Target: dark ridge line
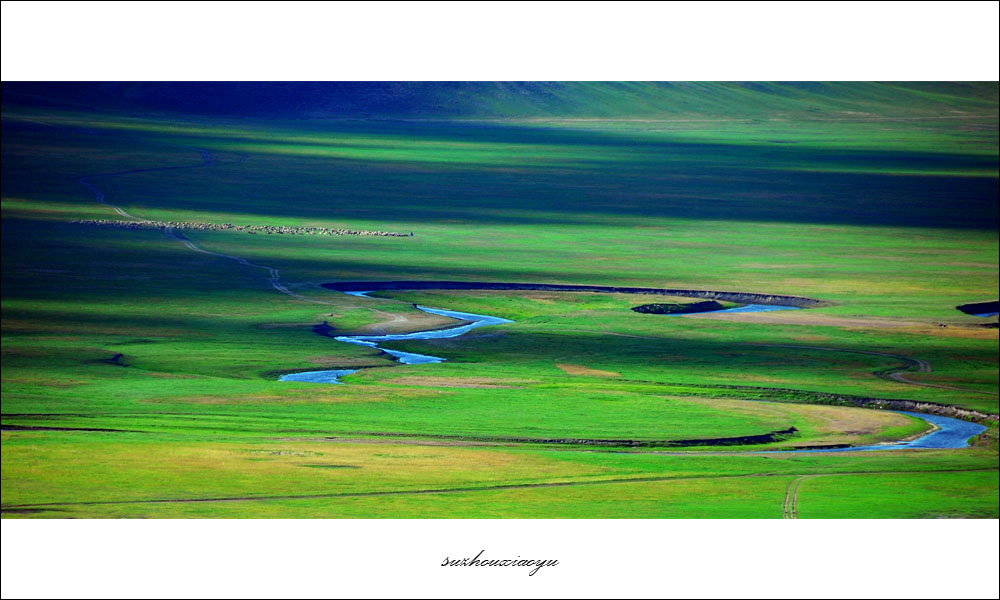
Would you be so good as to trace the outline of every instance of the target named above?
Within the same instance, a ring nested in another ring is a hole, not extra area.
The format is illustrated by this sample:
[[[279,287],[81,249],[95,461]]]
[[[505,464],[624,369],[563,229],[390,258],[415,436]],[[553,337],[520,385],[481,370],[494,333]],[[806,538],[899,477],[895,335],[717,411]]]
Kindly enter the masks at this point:
[[[952,417],[970,421],[1000,421],[1000,415],[952,405],[919,400],[913,400],[859,396],[848,394],[770,387],[717,384],[687,384],[633,379],[625,382],[631,384],[650,385],[688,390],[730,390],[744,392],[758,392],[796,396],[805,399],[794,402],[781,397],[767,396],[761,401],[768,401],[803,404],[853,406],[873,409],[890,410],[898,410]],[[1,413],[2,418],[22,418],[35,419],[58,418],[114,418],[137,417],[183,416],[192,418],[205,417],[219,417],[228,418],[234,416],[227,413],[199,413],[189,412],[139,413],[128,412],[117,414],[48,413]],[[298,433],[324,433],[316,430],[289,430]],[[373,366],[360,368],[382,368]],[[135,431],[143,434],[149,432]],[[420,434],[405,434],[415,436]]]
[[[784,440],[798,431],[794,426],[784,430],[777,430],[764,434],[716,438],[677,440],[637,440],[615,439],[561,438],[532,438],[501,436],[475,436],[440,434],[405,433],[389,432],[348,432],[347,435],[366,436],[454,440],[461,441],[531,444],[570,445],[585,445],[607,447],[685,447],[754,445],[771,443]]]
[[[790,389],[717,384],[700,386],[718,389],[730,389],[740,391],[756,391],[773,392],[810,397],[812,402],[799,402],[805,404],[840,405],[885,410],[898,410],[950,417],[976,422],[981,421],[1000,422],[1000,415],[952,405],[919,400],[891,399]],[[650,381],[645,383],[660,385],[671,385],[684,387],[684,384],[666,384]],[[783,401],[780,397],[776,398],[770,397],[770,401]]]
[[[332,498],[370,497],[402,495],[419,495],[445,493],[453,493],[541,488],[568,487],[582,485],[595,485],[641,483],[652,483],[664,481],[700,479],[719,479],[765,477],[792,477],[806,475],[816,475],[816,473],[751,473],[746,474],[696,475],[662,476],[552,482],[513,484],[505,484],[490,486],[405,490],[391,490],[360,492],[347,492],[320,494],[257,496],[243,496],[208,498],[82,501],[76,502],[53,502],[0,505],[0,511],[22,510],[28,508],[66,506],[91,506],[116,505],[195,503],[269,501]],[[867,471],[850,471],[822,473],[822,475],[862,475],[922,473],[995,472],[992,468],[972,469],[908,470],[884,471],[875,470]]]
[[[5,418],[61,418],[68,417],[91,418],[106,416],[118,416],[116,415],[86,414],[81,413],[0,413],[0,417]]]
[[[840,449],[852,448],[852,444],[842,443],[836,443],[832,444],[809,445],[797,446],[790,446],[786,448],[781,448],[780,450],[796,451],[807,450],[817,450]]]
[[[93,432],[112,432],[135,433],[145,433],[137,430],[129,430],[98,428],[57,427],[1,424],[0,430],[5,431],[70,431]]]
[[[665,295],[704,298],[729,301],[744,304],[762,304],[806,308],[832,306],[832,302],[803,297],[782,295],[702,290],[588,285],[453,281],[399,280],[401,281],[353,281],[322,283],[322,287],[337,291],[381,291],[404,290],[514,290],[621,293],[630,294]]]

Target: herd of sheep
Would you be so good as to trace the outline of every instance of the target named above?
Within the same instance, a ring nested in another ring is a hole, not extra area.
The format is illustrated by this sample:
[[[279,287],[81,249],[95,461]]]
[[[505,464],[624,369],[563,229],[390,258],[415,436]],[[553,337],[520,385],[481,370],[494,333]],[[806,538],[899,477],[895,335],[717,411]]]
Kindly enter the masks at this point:
[[[319,227],[278,226],[260,225],[242,225],[167,221],[169,222],[147,220],[133,221],[102,219],[72,221],[80,225],[111,227],[131,230],[144,229],[167,229],[213,231],[238,231],[252,234],[305,235],[347,235],[397,237],[412,237],[413,233],[404,233],[373,230],[355,230]]]

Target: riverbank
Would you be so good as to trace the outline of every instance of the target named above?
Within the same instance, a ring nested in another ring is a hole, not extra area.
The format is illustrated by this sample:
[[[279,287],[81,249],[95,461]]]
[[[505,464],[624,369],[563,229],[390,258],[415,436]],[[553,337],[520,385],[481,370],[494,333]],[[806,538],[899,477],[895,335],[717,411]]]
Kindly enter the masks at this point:
[[[335,335],[332,327],[325,323],[313,327],[316,333],[330,337],[340,342],[354,344],[378,349],[404,364],[423,364],[443,362],[444,358],[384,348],[378,346],[380,342],[425,339],[442,339],[460,336],[475,328],[488,325],[496,325],[513,322],[502,318],[414,305],[418,310],[428,314],[449,319],[458,324],[449,324],[436,325],[429,329],[413,332],[396,334],[366,335]],[[357,370],[328,370],[310,371],[286,374],[279,377],[279,381],[293,381],[313,383],[326,383],[341,384],[340,377],[357,372]],[[350,295],[366,297],[364,291],[357,291]]]
[[[456,281],[398,280],[394,281],[350,281],[323,283],[322,287],[332,290],[344,292],[369,291],[442,290],[549,291],[554,292],[589,292],[658,295],[676,296],[726,301],[741,304],[774,305],[801,308],[815,308],[832,305],[832,302],[804,297],[772,294],[703,290],[587,285]]]

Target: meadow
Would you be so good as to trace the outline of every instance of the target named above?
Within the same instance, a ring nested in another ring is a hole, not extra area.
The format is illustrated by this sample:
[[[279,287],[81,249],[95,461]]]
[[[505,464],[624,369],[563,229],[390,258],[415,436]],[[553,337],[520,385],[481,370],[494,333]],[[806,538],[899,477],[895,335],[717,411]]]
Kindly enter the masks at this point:
[[[998,322],[958,312],[959,304],[996,300],[998,284],[997,84],[694,85],[682,89],[620,84],[556,85],[530,103],[475,85],[442,105],[441,88],[424,89],[424,103],[380,107],[385,114],[299,118],[282,115],[209,116],[168,110],[151,100],[147,111],[42,101],[5,82],[2,127],[2,517],[501,518],[997,518]],[[660,315],[633,312],[648,296],[573,292],[391,291],[358,298],[323,288],[325,282],[410,279],[555,283],[721,290],[802,296],[826,301],[825,307],[769,313]],[[929,402],[977,410],[988,430],[964,449],[809,454],[756,452],[810,446],[875,444],[928,432],[927,422],[893,412],[828,404],[829,394]],[[200,253],[160,231],[91,227],[72,221],[120,218],[78,180],[83,176],[126,213],[149,220],[414,232],[412,237],[256,235],[233,231],[183,231]],[[330,335],[408,331],[445,325],[414,308],[414,303],[512,319],[456,338],[386,343],[390,348],[444,357],[443,364],[400,365],[380,351],[334,341]],[[655,443],[759,435],[791,429],[795,432],[760,446],[659,448]],[[339,385],[278,382],[284,372],[358,368]],[[639,441],[648,446],[624,449],[544,442],[554,438]],[[285,294],[274,286],[268,269],[277,269]]]

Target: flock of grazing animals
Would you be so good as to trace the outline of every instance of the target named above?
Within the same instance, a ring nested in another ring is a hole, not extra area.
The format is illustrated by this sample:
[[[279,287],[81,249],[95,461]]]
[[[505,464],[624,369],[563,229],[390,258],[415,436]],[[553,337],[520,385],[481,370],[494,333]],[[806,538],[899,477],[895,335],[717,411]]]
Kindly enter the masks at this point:
[[[373,230],[356,230],[320,227],[278,226],[262,225],[235,225],[227,223],[221,224],[208,223],[141,220],[133,221],[102,219],[75,220],[71,223],[83,225],[118,228],[130,230],[151,229],[165,229],[215,231],[239,231],[251,234],[302,235],[323,235],[340,236],[347,235],[393,237],[412,237],[414,233],[404,233]]]

